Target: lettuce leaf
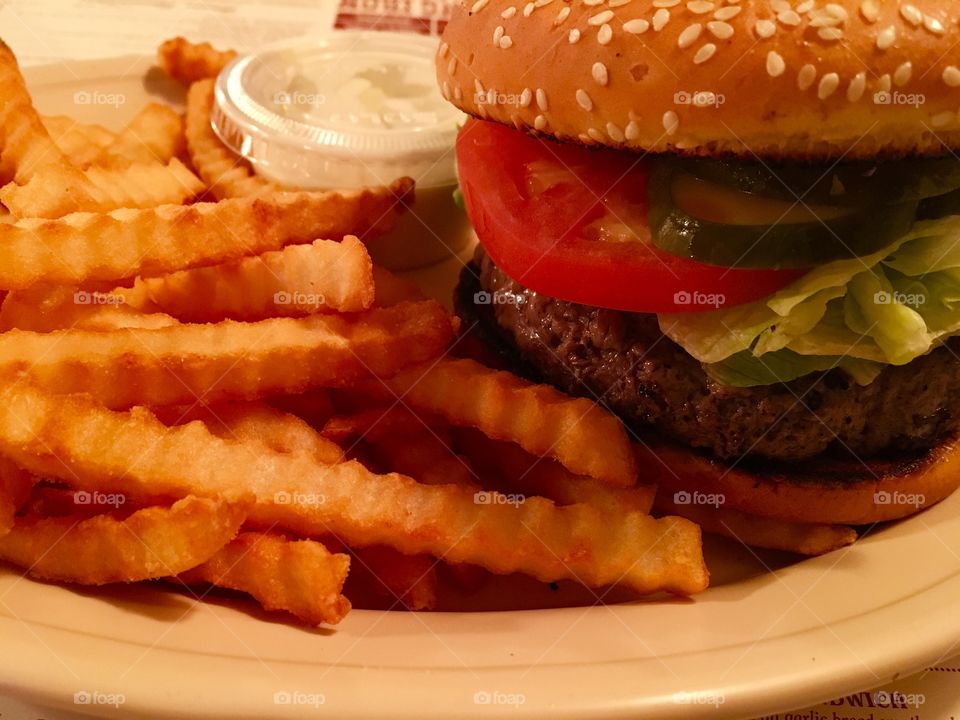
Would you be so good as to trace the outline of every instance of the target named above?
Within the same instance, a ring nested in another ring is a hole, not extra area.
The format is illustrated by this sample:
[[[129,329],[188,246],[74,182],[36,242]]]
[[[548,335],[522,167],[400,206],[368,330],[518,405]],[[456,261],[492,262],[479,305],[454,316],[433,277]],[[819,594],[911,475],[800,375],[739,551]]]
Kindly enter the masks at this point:
[[[734,385],[744,382],[767,384],[836,366],[843,367],[859,381],[875,378],[881,364],[903,365],[928,352],[953,335],[960,334],[960,215],[915,223],[910,232],[882,250],[868,256],[837,261],[820,266],[765,300],[713,312],[659,315],[661,330],[704,364],[715,378],[725,377]],[[765,359],[766,369],[751,360]]]

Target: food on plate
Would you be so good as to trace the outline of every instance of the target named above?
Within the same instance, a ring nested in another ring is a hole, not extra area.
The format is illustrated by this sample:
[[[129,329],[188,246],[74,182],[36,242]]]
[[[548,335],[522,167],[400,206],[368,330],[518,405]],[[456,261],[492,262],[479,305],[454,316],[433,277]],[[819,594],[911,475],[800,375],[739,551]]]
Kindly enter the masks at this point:
[[[493,370],[469,359],[445,359],[422,367],[414,367],[387,380],[382,384],[370,384],[373,393],[385,387],[402,402],[419,411],[439,415],[452,424],[476,427],[493,438],[514,441],[530,453],[553,457],[574,473],[590,476],[616,486],[628,487],[636,482],[637,471],[628,436],[619,422],[591,401],[571,398],[546,385],[535,385],[510,373]]]
[[[169,507],[157,506],[144,508],[122,518],[107,513],[88,517],[69,515],[50,517],[20,516],[12,530],[0,538],[0,558],[27,569],[35,577],[93,585],[161,578],[183,572],[208,560],[235,537],[246,516],[247,503],[241,496],[232,500],[186,496]]]
[[[146,105],[118,133],[58,118],[40,119],[9,47],[0,48],[0,88],[10,100],[0,111],[0,180],[0,291],[0,560],[38,578],[88,585],[166,578],[200,597],[217,587],[234,589],[305,624],[336,624],[354,607],[421,610],[446,609],[454,595],[475,592],[496,573],[647,593],[694,594],[708,585],[699,527],[685,518],[650,516],[653,487],[640,483],[633,448],[620,420],[595,404],[452,355],[461,345],[460,322],[415,283],[372,264],[366,242],[394,226],[413,200],[413,181],[402,177],[385,186],[311,191],[267,187],[210,131],[209,82],[190,87],[187,123],[165,105]],[[169,72],[180,78],[205,80],[228,59],[210,48],[173,41],[160,50]],[[238,164],[243,170],[224,185],[223,173]],[[181,161],[195,163],[199,179]]]
[[[294,317],[329,311],[356,312],[368,309],[373,306],[375,289],[372,263],[365,247],[356,236],[346,235],[341,241],[318,240],[309,245],[297,245],[220,265],[191,269],[139,281],[136,289],[152,309],[169,314],[184,322],[201,323],[231,319],[251,321],[284,316]]]
[[[208,42],[192,43],[181,36],[164,41],[158,49],[158,63],[165,73],[176,80],[186,85],[217,76],[225,65],[238,56],[234,50],[218,51]]]
[[[277,185],[256,174],[244,158],[239,158],[218,138],[211,125],[211,111],[214,101],[214,79],[194,82],[189,88],[187,96],[186,125],[186,141],[192,165],[206,184],[214,198],[245,197],[260,195],[278,189]]]
[[[178,579],[188,584],[205,583],[248,593],[258,600],[265,609],[286,611],[309,624],[338,624],[350,609],[350,601],[341,593],[350,564],[348,555],[330,553],[322,543],[310,540],[294,540],[268,533],[243,532],[203,563],[179,575]]]
[[[123,408],[139,404],[156,405],[183,404],[201,398],[207,403],[256,399],[277,394],[288,394],[318,387],[343,386],[373,376],[383,377],[435,356],[451,341],[452,327],[446,312],[434,301],[424,301],[350,315],[316,314],[301,318],[273,318],[251,323],[228,321],[211,324],[181,324],[153,329],[125,329],[110,333],[68,329],[44,333],[15,330],[0,335],[0,378],[9,379],[24,375],[41,387],[60,393],[88,392],[108,407]]]
[[[329,236],[377,234],[392,226],[413,191],[413,182],[403,178],[386,187],[340,192],[285,192],[258,198],[239,198],[221,202],[142,209],[119,209],[106,214],[79,213],[51,221],[29,218],[0,226],[0,289],[22,289],[38,284],[74,284],[131,279],[139,274],[152,275],[227,261]]]
[[[510,18],[504,1],[455,8],[436,58],[438,82],[449,101],[472,116],[459,134],[457,150],[461,192],[482,246],[462,276],[456,302],[461,316],[503,367],[600,403],[620,415],[641,445],[640,478],[660,485],[659,508],[701,521],[706,529],[741,530],[745,542],[817,553],[850,542],[852,530],[823,525],[865,524],[906,517],[942,499],[960,484],[952,463],[960,421],[958,250],[960,243],[960,116],[957,112],[960,54],[940,22],[893,4],[836,3],[773,19],[767,4],[730,5],[706,20],[694,3],[650,13],[647,5],[539,7]],[[709,521],[702,495],[721,499]],[[946,13],[946,2],[927,9]]]

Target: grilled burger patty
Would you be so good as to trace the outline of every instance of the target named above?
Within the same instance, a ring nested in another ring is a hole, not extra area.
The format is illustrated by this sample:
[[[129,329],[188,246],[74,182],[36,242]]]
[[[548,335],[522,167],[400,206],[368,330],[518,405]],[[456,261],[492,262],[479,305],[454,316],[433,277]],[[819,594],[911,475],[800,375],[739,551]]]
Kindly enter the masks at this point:
[[[590,307],[539,295],[511,280],[479,248],[473,265],[465,270],[461,281],[460,304],[464,312],[486,319],[536,376],[572,394],[598,398],[637,429],[652,429],[725,460],[750,456],[793,461],[811,458],[825,452],[865,458],[886,453],[926,449],[960,429],[960,416],[951,400],[960,394],[960,361],[955,354],[958,344],[935,351],[904,366],[886,368],[871,385],[859,386],[840,370],[809,375],[786,384],[748,388],[728,388],[709,378],[698,361],[660,332],[656,316]],[[497,298],[493,304],[473,303],[473,291],[481,288]]]

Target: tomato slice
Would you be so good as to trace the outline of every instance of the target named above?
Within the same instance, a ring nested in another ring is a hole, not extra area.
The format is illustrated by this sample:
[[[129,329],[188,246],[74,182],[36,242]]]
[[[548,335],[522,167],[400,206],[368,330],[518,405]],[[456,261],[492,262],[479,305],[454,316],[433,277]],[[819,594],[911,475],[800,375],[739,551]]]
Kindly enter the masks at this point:
[[[467,209],[480,240],[494,262],[515,281],[539,293],[582,304],[638,312],[686,312],[707,311],[757,300],[772,294],[801,276],[802,270],[733,269],[707,265],[664,252],[652,245],[647,217],[648,164],[638,155],[538,140],[499,123],[469,119],[458,137],[457,152],[460,182]]]

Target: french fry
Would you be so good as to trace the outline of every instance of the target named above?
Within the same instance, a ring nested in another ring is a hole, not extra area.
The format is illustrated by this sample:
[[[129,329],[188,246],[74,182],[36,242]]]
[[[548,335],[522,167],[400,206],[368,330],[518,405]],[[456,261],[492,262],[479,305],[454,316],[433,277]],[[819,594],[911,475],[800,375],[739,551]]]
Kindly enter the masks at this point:
[[[583,504],[559,507],[541,498],[530,498],[518,505],[502,503],[494,493],[478,498],[470,490],[453,485],[424,486],[401,474],[376,475],[354,461],[332,465],[320,464],[310,457],[274,453],[215,438],[200,422],[169,428],[142,407],[128,412],[112,412],[85,396],[50,396],[21,381],[0,387],[0,451],[31,472],[58,478],[78,489],[118,490],[136,497],[201,495],[213,497],[236,490],[238,476],[256,499],[249,516],[251,527],[282,528],[306,537],[333,534],[352,546],[388,545],[406,554],[430,554],[454,563],[473,563],[502,574],[525,572],[545,582],[571,578],[594,588],[618,582],[640,593],[662,590],[687,595],[704,589],[708,582],[698,526],[682,518],[655,519],[636,512],[609,517]]]
[[[95,160],[98,164],[110,166],[118,164],[122,167],[130,163],[155,163],[166,164],[183,153],[185,148],[184,123],[180,115],[169,106],[156,103],[148,103],[111,142],[106,145]]]
[[[364,438],[373,448],[376,454],[385,460],[386,466],[399,473],[409,476],[426,485],[455,484],[475,492],[480,491],[479,478],[465,459],[454,453],[442,439],[421,425],[410,435],[393,435],[382,433],[369,434]]]
[[[119,288],[106,292],[84,290],[62,286],[51,288],[41,287],[8,293],[0,308],[0,333],[15,329],[46,332],[67,328],[80,330],[103,331],[138,328],[146,330],[177,325],[178,321],[173,317],[156,312],[135,289]]]
[[[206,561],[235,537],[246,516],[246,501],[187,497],[168,507],[149,507],[122,519],[108,515],[41,518],[26,516],[18,518],[13,529],[0,539],[0,558],[26,569],[33,577],[90,585],[147,580],[181,573]]]
[[[28,472],[23,470],[10,461],[4,458],[0,458],[0,538],[5,535],[14,527],[14,516],[21,507],[28,499],[36,480],[34,476]]]
[[[204,323],[230,319],[252,321],[276,317],[297,317],[323,311],[356,312],[371,308],[374,298],[372,264],[365,247],[355,236],[346,236],[342,242],[319,240],[310,245],[299,245],[221,265],[182,271],[159,277],[138,281],[138,288],[154,307],[185,322]]]
[[[348,593],[357,598],[356,604],[366,607],[391,609],[399,604],[412,611],[429,610],[436,608],[438,591],[437,560],[428,555],[405,555],[392,548],[384,546],[371,546],[356,549],[353,553],[355,559],[351,565],[350,583]]]
[[[472,465],[489,476],[507,484],[505,492],[519,492],[546,497],[561,505],[584,503],[610,515],[628,512],[650,513],[657,489],[651,485],[639,485],[629,488],[612,487],[588,477],[574,475],[555,460],[533,456],[514,443],[492,440],[473,428],[454,428],[454,446],[466,455]]]
[[[141,275],[154,275],[223,262],[278,249],[287,245],[311,242],[316,238],[389,231],[405,208],[401,201],[412,192],[413,181],[402,178],[388,187],[342,192],[282,193],[265,197],[134,210],[120,210],[105,214],[78,213],[53,221],[28,219],[9,224],[0,224],[0,289],[23,289],[38,284],[81,285],[85,283],[120,281]]]
[[[627,487],[634,485],[637,479],[636,466],[630,442],[621,423],[617,418],[589,400],[566,396],[550,386],[532,384],[510,373],[492,370],[468,359],[440,361],[425,367],[411,368],[385,382],[385,388],[370,384],[371,390],[388,398],[392,395],[418,411],[436,414],[454,425],[475,427],[493,439],[514,441],[533,455],[553,457],[575,474],[590,476],[614,486]]]
[[[858,538],[854,528],[840,525],[808,524],[793,523],[755,516],[729,508],[677,503],[670,492],[662,492],[657,495],[655,506],[659,512],[687,518],[701,526],[704,531],[732,538],[748,546],[778,550],[812,556],[824,554],[851,544]]]
[[[207,403],[254,399],[276,394],[291,393],[314,387],[338,386],[373,374],[386,377],[409,365],[438,356],[452,339],[451,321],[445,310],[433,300],[350,315],[315,315],[300,319],[279,318],[252,323],[225,322],[211,325],[178,325],[151,330],[120,330],[110,333],[81,330],[62,330],[46,333],[15,330],[0,334],[0,377],[10,379],[25,374],[41,387],[60,393],[88,392],[110,407],[129,407],[139,404],[156,406],[192,403],[200,399]]]
[[[217,76],[224,66],[236,57],[237,53],[231,50],[217,51],[208,43],[192,43],[181,36],[166,41],[158,48],[158,63],[167,75],[185,85],[189,85],[200,80]]]
[[[202,182],[175,157],[166,165],[156,162],[129,164],[110,168],[91,166],[82,172],[78,180],[76,168],[50,165],[39,169],[23,184],[9,183],[0,190],[0,199],[12,214],[20,218],[39,218],[56,219],[77,212],[107,212],[121,208],[153,208],[159,205],[179,205],[199,195],[204,189]]]
[[[71,164],[81,168],[87,167],[101,156],[105,148],[109,147],[116,139],[116,134],[100,125],[83,123],[66,116],[42,116],[41,120],[46,130],[61,152]]]
[[[211,125],[211,110],[214,100],[214,79],[199,80],[191,85],[187,95],[186,126],[186,141],[191,163],[215,199],[256,196],[278,190],[279,186],[257,175],[246,160],[230,150],[215,133]]]
[[[180,575],[180,579],[189,584],[203,582],[248,593],[269,611],[285,611],[312,625],[337,624],[351,609],[350,601],[341,593],[350,565],[350,558],[344,554],[332,554],[320,542],[309,540],[291,540],[278,535],[249,532],[243,532],[204,563]]]
[[[323,424],[322,435],[332,441],[339,444],[349,443],[368,438],[375,441],[385,438],[396,437],[407,439],[418,436],[427,428],[439,435],[449,445],[451,437],[449,432],[436,417],[419,416],[401,404],[387,406],[379,405],[373,407],[360,409],[346,414],[334,414]]]
[[[286,413],[294,415],[302,419],[314,428],[321,428],[335,414],[329,391],[315,389],[299,394],[278,396],[270,398],[268,402],[274,407]]]

